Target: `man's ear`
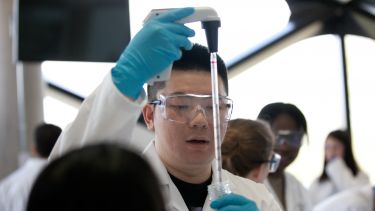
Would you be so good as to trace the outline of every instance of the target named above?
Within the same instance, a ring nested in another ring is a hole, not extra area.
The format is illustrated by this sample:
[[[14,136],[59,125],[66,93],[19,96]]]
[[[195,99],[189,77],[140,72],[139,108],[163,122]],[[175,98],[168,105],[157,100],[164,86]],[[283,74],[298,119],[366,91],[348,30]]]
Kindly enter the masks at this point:
[[[154,131],[154,105],[152,105],[148,104],[144,106],[142,110],[143,116],[148,129],[152,131]]]

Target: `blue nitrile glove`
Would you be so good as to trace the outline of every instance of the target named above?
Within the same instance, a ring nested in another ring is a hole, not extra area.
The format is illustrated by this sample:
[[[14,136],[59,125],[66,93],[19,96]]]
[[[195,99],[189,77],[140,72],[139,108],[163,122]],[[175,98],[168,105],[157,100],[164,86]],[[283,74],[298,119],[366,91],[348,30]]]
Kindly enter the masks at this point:
[[[116,87],[125,95],[134,99],[138,98],[143,88],[143,84],[166,68],[181,57],[181,48],[188,50],[192,49],[192,44],[187,38],[194,36],[195,32],[182,24],[175,23],[176,21],[194,13],[194,8],[183,8],[169,11],[154,18],[147,22],[131,41],[118,60],[116,65],[112,70],[112,79]]]
[[[231,193],[232,194],[225,195],[215,200],[210,204],[211,208],[216,209],[219,211],[259,211],[254,201],[248,199],[240,195]]]

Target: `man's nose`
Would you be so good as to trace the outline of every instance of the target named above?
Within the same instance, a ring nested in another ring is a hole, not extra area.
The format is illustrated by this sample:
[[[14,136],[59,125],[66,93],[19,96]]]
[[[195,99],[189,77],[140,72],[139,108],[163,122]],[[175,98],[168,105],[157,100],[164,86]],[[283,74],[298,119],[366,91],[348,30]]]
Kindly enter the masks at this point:
[[[208,126],[208,122],[206,112],[199,104],[194,111],[192,115],[191,121],[190,122],[190,126],[192,127],[203,128],[207,128]]]

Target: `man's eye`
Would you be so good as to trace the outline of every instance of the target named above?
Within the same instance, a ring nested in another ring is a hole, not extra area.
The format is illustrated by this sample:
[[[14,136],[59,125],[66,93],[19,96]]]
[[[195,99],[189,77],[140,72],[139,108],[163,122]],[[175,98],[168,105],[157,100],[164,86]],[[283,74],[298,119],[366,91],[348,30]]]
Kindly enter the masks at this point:
[[[189,106],[187,105],[170,105],[170,107],[176,110],[180,110],[181,111],[190,109],[189,108]]]
[[[207,105],[209,106],[205,106],[205,110],[208,111],[214,110],[213,109],[212,105]]]
[[[220,110],[227,110],[231,108],[231,105],[229,104],[220,104]]]

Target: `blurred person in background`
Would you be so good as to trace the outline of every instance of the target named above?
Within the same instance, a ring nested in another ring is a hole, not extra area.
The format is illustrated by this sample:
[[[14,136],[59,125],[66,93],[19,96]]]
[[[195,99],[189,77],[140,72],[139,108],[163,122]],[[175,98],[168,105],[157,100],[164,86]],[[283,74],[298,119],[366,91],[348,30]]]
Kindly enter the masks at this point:
[[[32,186],[35,179],[41,170],[47,163],[47,159],[50,154],[54,145],[62,131],[61,128],[55,125],[42,123],[35,128],[34,135],[34,143],[32,147],[32,156],[18,169],[0,182],[0,211],[24,211],[26,207],[26,203]]]
[[[264,182],[271,192],[282,206],[284,210],[291,211],[306,211],[311,210],[311,202],[306,188],[301,184],[299,180],[285,170],[296,158],[300,149],[304,135],[307,135],[307,122],[302,112],[293,104],[277,102],[269,104],[262,108],[257,118],[268,122],[276,138],[274,151],[281,155],[280,165],[276,172],[269,174],[268,179]]]
[[[313,205],[316,205],[329,197],[334,195],[342,191],[357,187],[360,187],[369,184],[369,178],[365,172],[361,171],[354,157],[352,150],[352,145],[350,136],[347,131],[341,130],[336,130],[329,133],[325,141],[325,145],[324,168],[322,174],[314,181],[309,189],[309,191]]]

